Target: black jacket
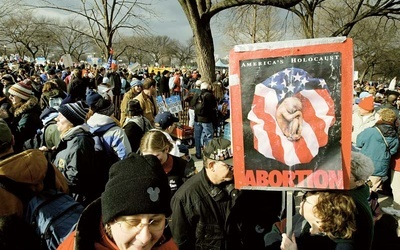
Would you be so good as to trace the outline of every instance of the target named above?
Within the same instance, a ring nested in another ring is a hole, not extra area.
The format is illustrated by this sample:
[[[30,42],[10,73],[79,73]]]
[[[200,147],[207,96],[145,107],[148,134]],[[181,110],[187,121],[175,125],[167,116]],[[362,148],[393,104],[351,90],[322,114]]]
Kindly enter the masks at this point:
[[[275,191],[264,191],[248,190],[240,191],[233,188],[233,182],[228,182],[217,186],[212,184],[207,177],[205,170],[202,171],[188,180],[180,187],[171,200],[172,215],[170,224],[174,240],[181,249],[210,249],[264,249],[264,234],[268,232],[274,222],[278,221],[281,214],[282,202],[282,193]]]
[[[195,108],[195,120],[196,122],[207,123],[215,122],[217,117],[217,102],[215,98],[215,97],[211,91],[202,89],[200,93],[196,93],[195,95],[190,102],[190,106]],[[201,115],[197,113],[196,112],[196,104],[199,100],[200,96],[202,97],[204,103],[204,107],[205,113]]]

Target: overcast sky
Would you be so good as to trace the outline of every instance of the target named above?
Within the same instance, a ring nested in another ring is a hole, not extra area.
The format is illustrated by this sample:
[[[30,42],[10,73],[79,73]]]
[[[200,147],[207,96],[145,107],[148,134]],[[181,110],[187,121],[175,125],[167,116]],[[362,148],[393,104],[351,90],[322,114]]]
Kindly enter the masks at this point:
[[[157,3],[153,5],[153,9],[157,14],[159,18],[151,18],[149,28],[151,33],[155,35],[166,35],[171,38],[176,39],[183,43],[184,43],[193,36],[190,26],[184,13],[178,1],[179,0],[152,0],[152,2]],[[220,47],[221,35],[216,33],[215,29],[212,29],[214,38],[215,49],[215,53],[220,57],[226,56],[227,52],[224,52]],[[81,6],[81,0],[73,0],[65,1],[56,0],[63,4],[69,6]],[[40,14],[41,13],[45,12],[49,17],[52,16],[60,17],[60,13],[50,9],[40,10]],[[29,0],[30,3],[35,2],[40,2],[37,0]],[[145,1],[149,0],[142,0]]]

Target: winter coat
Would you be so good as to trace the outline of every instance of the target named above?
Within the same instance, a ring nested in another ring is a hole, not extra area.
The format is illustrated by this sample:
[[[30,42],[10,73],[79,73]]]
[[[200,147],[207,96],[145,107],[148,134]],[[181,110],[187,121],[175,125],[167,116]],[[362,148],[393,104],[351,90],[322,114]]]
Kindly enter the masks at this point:
[[[68,85],[67,87],[68,89],[68,94],[69,94],[72,101],[70,102],[75,102],[81,100],[81,101],[85,101],[86,99],[86,90],[89,84],[82,79],[78,77],[74,77]]]
[[[96,175],[99,174],[94,163],[95,161],[94,150],[94,141],[89,131],[89,127],[85,125],[80,125],[70,129],[62,138],[55,152],[54,151],[55,158],[53,162],[54,164],[66,178],[70,191],[77,200],[82,201],[87,198],[92,201],[100,195],[100,193],[98,193],[99,187],[96,186],[96,178],[101,178]]]
[[[124,122],[123,128],[132,148],[132,152],[137,152],[140,146],[140,143],[141,139],[145,133],[153,128],[149,120],[143,116],[136,116],[132,117],[129,117],[125,119],[125,124]]]
[[[160,85],[159,83],[160,88],[159,89],[159,93],[162,94],[169,93],[169,77],[163,76],[162,76],[160,80]]]
[[[22,153],[9,155],[0,159],[0,177],[6,177],[18,183],[23,184],[35,193],[37,193],[43,190],[43,181],[47,172],[48,164],[47,159],[41,151],[35,149],[23,151]],[[0,187],[0,200],[2,201],[0,204],[0,215],[16,214],[19,216],[23,216],[24,207],[21,200],[13,194]],[[55,170],[55,181],[57,189],[63,192],[68,192],[68,186],[64,177],[56,168]]]
[[[213,185],[208,178],[205,170],[203,170],[188,180],[180,187],[172,198],[171,203],[172,214],[170,224],[174,241],[175,241],[181,250],[191,249],[209,249],[213,250],[238,249],[264,249],[264,233],[268,232],[274,222],[278,221],[282,207],[282,193],[273,191],[259,191],[255,190],[247,191],[246,190],[240,191],[235,189],[232,182],[223,183],[219,185]],[[265,203],[259,203],[262,199]]]
[[[79,220],[75,231],[72,232],[61,244],[57,249],[60,250],[107,250],[105,249],[114,250],[118,250],[118,248],[108,237],[104,232],[104,228],[101,223],[101,199],[99,198],[89,205],[83,212]],[[161,240],[162,242],[155,244],[159,247],[153,247],[152,250],[176,250],[178,249],[176,245],[170,237],[162,236]],[[164,232],[166,232],[165,235],[170,235],[169,228],[167,227]]]
[[[201,93],[196,93],[195,95],[190,102],[190,107],[195,107],[199,97],[203,95],[204,106],[204,110],[208,111],[205,114],[201,115],[195,113],[195,122],[208,123],[215,122],[216,120],[217,108],[217,103],[215,97],[211,91],[209,90],[203,90],[205,89],[201,90]]]
[[[360,133],[357,137],[356,146],[362,149],[360,152],[367,156],[371,158],[374,164],[375,172],[371,175],[383,177],[388,175],[387,174],[390,162],[391,156],[396,153],[399,145],[397,134],[392,125],[384,124],[380,124],[373,127],[366,129]],[[388,145],[386,145],[385,141],[386,140]],[[377,130],[378,128],[381,132],[381,133]],[[385,140],[383,138],[382,135],[384,136]]]
[[[39,106],[38,99],[32,95],[26,102],[21,102],[17,107],[13,106],[12,111],[13,109],[14,118],[10,127],[15,140],[14,151],[17,152],[23,152],[23,144],[28,140],[34,137],[39,129],[41,129],[43,126],[42,122],[40,118],[41,110]]]
[[[164,169],[168,168],[169,172],[166,172],[171,191],[171,198],[175,193],[182,185],[185,181],[195,174],[195,170],[196,170],[194,166],[192,167],[189,162],[179,157],[172,155],[168,155],[168,157],[167,161],[163,164],[162,165]]]
[[[143,111],[143,115],[150,121],[153,126],[154,124],[154,119],[156,115],[158,112],[158,108],[156,98],[152,96],[148,96],[142,91],[138,96],[134,98],[138,100]]]
[[[105,126],[109,126],[110,124],[114,124],[114,126],[108,129],[103,135],[104,142],[108,144],[114,151],[118,156],[119,159],[125,159],[132,151],[128,138],[123,129],[117,125],[115,121],[110,117],[106,115],[95,113],[87,120],[87,124],[89,125],[91,134],[95,132]]]
[[[127,112],[129,101],[136,97],[138,94],[135,93],[134,88],[132,88],[127,92],[125,93],[121,102],[120,108],[121,112],[121,116],[120,121],[121,124],[125,124],[125,120],[128,114],[128,110]]]
[[[371,116],[370,116],[364,121],[362,116],[359,113],[358,106],[354,111],[352,117],[352,124],[353,128],[352,135],[352,143],[356,143],[357,137],[359,133],[360,133],[367,128],[372,127],[378,120],[377,113],[374,111]]]

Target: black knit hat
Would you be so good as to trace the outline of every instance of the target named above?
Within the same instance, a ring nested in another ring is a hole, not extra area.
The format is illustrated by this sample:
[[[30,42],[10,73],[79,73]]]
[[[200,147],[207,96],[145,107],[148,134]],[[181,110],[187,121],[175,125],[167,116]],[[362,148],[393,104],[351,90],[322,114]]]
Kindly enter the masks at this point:
[[[110,169],[109,176],[109,180],[101,197],[102,209],[102,219],[104,224],[108,223],[119,216],[124,216],[140,214],[164,214],[167,218],[172,212],[170,206],[170,189],[167,177],[162,167],[160,162],[155,156],[151,155],[142,156],[133,153],[129,157],[114,164]]]
[[[69,121],[75,126],[83,124],[85,122],[86,116],[88,112],[88,108],[86,104],[80,101],[78,101],[74,103],[69,103],[61,105],[58,111],[60,113]]]

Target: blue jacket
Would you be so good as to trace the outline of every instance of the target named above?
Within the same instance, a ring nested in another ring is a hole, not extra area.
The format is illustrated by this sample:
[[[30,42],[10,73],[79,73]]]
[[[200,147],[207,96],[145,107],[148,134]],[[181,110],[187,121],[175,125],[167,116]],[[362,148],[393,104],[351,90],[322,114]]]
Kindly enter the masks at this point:
[[[386,124],[380,124],[364,130],[357,136],[356,146],[362,149],[360,152],[367,156],[371,158],[374,164],[375,170],[372,176],[378,176],[382,177],[387,176],[387,174],[390,162],[391,156],[396,153],[399,145],[399,142],[396,131],[394,130],[393,126]],[[386,146],[385,139],[388,145]],[[382,136],[383,134],[385,141]],[[381,133],[377,130],[379,129]]]

